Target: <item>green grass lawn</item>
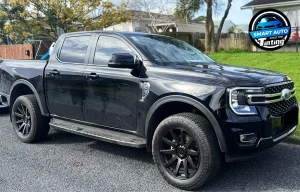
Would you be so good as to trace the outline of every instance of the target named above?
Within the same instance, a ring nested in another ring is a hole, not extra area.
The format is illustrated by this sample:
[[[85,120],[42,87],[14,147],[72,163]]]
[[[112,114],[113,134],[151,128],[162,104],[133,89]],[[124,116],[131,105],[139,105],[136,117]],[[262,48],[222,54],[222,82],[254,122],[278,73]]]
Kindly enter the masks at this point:
[[[286,53],[268,52],[264,53],[246,52],[229,53],[223,52],[215,53],[208,55],[220,63],[229,64],[240,66],[245,66],[264,69],[276,71],[281,72],[288,75],[295,82],[295,86],[297,90],[297,98],[300,102],[300,53]],[[300,128],[298,128],[295,135],[300,136]]]

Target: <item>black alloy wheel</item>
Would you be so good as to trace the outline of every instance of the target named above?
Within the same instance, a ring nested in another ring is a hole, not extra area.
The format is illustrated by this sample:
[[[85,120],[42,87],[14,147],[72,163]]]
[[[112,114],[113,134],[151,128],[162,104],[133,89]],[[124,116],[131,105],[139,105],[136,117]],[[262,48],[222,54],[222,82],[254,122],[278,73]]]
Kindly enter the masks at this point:
[[[164,179],[174,186],[186,190],[193,190],[198,189],[213,178],[218,172],[221,166],[222,161],[220,148],[213,128],[210,122],[204,117],[200,115],[191,113],[180,113],[168,117],[159,124],[154,133],[152,143],[152,151],[155,164],[156,163],[157,167]]]
[[[25,95],[17,98],[13,105],[11,109],[11,117],[14,130],[18,138],[22,141],[26,143],[32,143],[38,141],[44,140],[46,138],[49,131],[49,118],[42,115],[36,97],[33,95]]]
[[[26,138],[29,134],[31,129],[31,117],[30,113],[28,109],[25,105],[21,104],[20,103],[17,107],[16,105],[16,109],[13,113],[14,117],[16,120],[15,122],[17,130],[16,131],[16,132],[19,136],[20,137]]]
[[[184,179],[182,180],[188,179],[194,176],[198,169],[201,159],[199,151],[199,148],[191,135],[182,129],[179,128],[175,129],[170,129],[167,133],[162,139],[160,150],[161,157],[163,160],[164,165],[170,174],[179,179]]]

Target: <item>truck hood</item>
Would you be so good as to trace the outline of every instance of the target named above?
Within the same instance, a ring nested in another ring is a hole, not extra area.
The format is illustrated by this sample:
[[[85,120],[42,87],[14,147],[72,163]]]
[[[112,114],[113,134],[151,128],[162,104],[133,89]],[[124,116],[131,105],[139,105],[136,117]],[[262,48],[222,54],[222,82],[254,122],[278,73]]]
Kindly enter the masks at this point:
[[[272,71],[253,68],[233,66],[225,64],[215,63],[196,63],[198,64],[186,65],[182,65],[178,64],[170,66],[164,66],[164,68],[169,68],[165,72],[166,77],[168,77],[168,71],[172,69],[178,71],[176,70],[186,71],[187,73],[182,72],[179,76],[191,75],[195,77],[195,83],[200,83],[204,80],[210,79],[211,84],[223,86],[227,87],[232,86],[264,86],[270,84],[279,83],[287,80],[287,76],[281,73]],[[188,77],[189,81],[192,79]]]
[[[198,70],[202,72],[206,72],[208,73],[221,75],[227,78],[232,81],[238,86],[261,86],[287,81],[287,78],[284,74],[277,72],[266,70],[254,68],[244,67],[233,66],[229,65],[216,63],[217,64],[207,64],[197,65]]]

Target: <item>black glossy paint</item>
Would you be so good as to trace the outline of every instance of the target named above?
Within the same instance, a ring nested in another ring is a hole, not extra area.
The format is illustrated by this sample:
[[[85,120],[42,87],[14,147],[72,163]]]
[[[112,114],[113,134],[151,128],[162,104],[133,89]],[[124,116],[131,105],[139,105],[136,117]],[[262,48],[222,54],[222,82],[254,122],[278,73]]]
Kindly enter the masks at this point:
[[[283,74],[271,71],[211,63],[203,63],[196,66],[172,65],[160,66],[150,61],[126,36],[137,33],[82,32],[63,35],[59,39],[51,56],[48,64],[44,61],[6,60],[0,64],[0,92],[9,95],[11,91],[13,82],[23,79],[31,83],[37,91],[43,110],[47,113],[63,118],[78,120],[93,124],[131,132],[144,137],[148,134],[147,123],[151,118],[151,111],[156,102],[167,97],[181,96],[180,102],[185,102],[190,104],[202,111],[211,121],[217,134],[222,151],[231,154],[240,153],[244,150],[257,151],[256,146],[239,146],[236,138],[238,134],[253,131],[257,132],[259,137],[270,137],[270,124],[271,120],[266,107],[259,107],[260,115],[256,116],[239,116],[233,113],[228,105],[227,88],[238,86],[245,87],[260,87],[270,84],[288,81],[287,77]],[[115,37],[127,44],[141,62],[140,67],[134,70],[110,68],[105,65],[93,64],[96,43],[99,36],[106,36],[106,35]],[[92,39],[89,45],[84,63],[80,64],[60,62],[57,58],[64,38],[70,36],[79,36],[82,35],[91,35]],[[142,91],[140,87],[140,82],[150,82],[150,94],[142,101]],[[57,70],[60,74],[50,74],[53,70]],[[294,113],[298,113],[298,106],[294,106]],[[166,99],[163,103],[172,101]],[[189,103],[188,100],[194,100]]]
[[[84,121],[101,125],[135,131],[136,129],[136,115],[138,98],[139,84],[139,78],[131,75],[131,70],[127,69],[119,69],[109,68],[105,66],[89,65],[85,67],[84,76],[84,88],[83,109]],[[90,74],[95,74],[100,77],[94,79],[89,77]]]
[[[18,87],[16,85],[27,84],[31,84],[31,89],[34,89],[38,96],[41,104],[40,107],[43,109],[44,115],[47,115],[48,113],[44,92],[43,77],[43,72],[46,65],[48,61],[32,60],[4,60],[0,65],[0,92],[1,92],[7,95],[10,95],[13,89]]]

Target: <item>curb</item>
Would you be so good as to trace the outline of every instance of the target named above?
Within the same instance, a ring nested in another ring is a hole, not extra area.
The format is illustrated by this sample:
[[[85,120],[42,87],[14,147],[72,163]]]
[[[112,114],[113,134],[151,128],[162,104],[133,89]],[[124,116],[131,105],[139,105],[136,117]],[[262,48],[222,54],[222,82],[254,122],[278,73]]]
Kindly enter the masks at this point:
[[[291,136],[287,138],[283,141],[285,143],[297,145],[300,145],[300,137],[292,136]]]

